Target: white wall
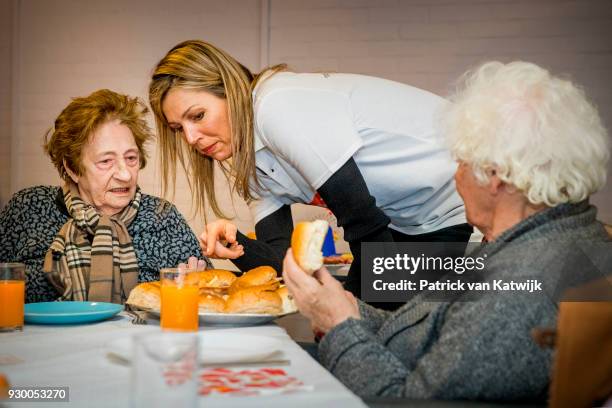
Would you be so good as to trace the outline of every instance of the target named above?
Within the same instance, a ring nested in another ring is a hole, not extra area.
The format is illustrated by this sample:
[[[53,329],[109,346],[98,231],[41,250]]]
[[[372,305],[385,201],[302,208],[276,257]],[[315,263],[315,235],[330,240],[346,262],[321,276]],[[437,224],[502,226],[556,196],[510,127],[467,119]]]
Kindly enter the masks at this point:
[[[62,108],[69,103],[71,97],[86,95],[97,89],[107,88],[147,99],[149,78],[154,66],[172,46],[183,40],[195,38],[207,39],[239,57],[242,62],[254,70],[259,68],[260,1],[224,1],[222,6],[216,0],[146,1],[107,0],[102,3],[76,0],[20,0],[17,4],[15,39],[17,46],[14,83],[17,89],[18,100],[14,101],[16,129],[13,138],[15,148],[12,154],[14,160],[12,191],[36,184],[59,184],[59,177],[41,148],[42,137]],[[140,184],[144,191],[155,194],[159,192],[159,176],[154,159],[141,173]],[[187,217],[192,216],[190,194],[184,181],[178,186],[174,202]],[[238,202],[238,211],[248,226],[250,217],[244,203]],[[226,188],[221,188],[225,208],[232,205]],[[203,221],[191,218],[191,224],[195,231],[201,231]],[[151,157],[155,158],[155,147],[151,145]]]
[[[310,0],[272,0],[270,55],[271,63],[286,62],[296,70],[333,71],[369,74],[403,82],[446,96],[452,89],[454,81],[467,69],[485,60],[497,59],[506,62],[519,59],[537,63],[557,74],[567,74],[576,82],[582,85],[598,107],[608,129],[612,129],[612,10],[612,1],[608,0]],[[591,199],[599,208],[601,218],[612,224],[612,182],[608,182],[606,188]]]
[[[0,0],[0,132],[0,202],[5,202],[9,193],[35,184],[58,184],[59,178],[41,148],[43,134],[71,97],[84,95],[103,87],[146,98],[149,76],[154,65],[170,47],[183,40],[194,38],[204,39],[223,47],[251,69],[256,70],[269,63],[286,62],[297,70],[345,71],[376,75],[408,83],[443,95],[450,91],[452,82],[461,72],[480,61],[494,58],[502,60],[524,59],[544,65],[556,73],[567,73],[584,86],[599,108],[608,128],[612,128],[612,90],[608,78],[612,76],[612,2],[607,0],[543,0],[537,1],[483,0],[237,0],[220,2],[215,0],[146,0],[90,2],[79,0]],[[142,173],[140,185],[150,194],[160,192],[155,159],[149,165]],[[612,189],[610,181],[605,191],[594,198],[604,219],[612,223]],[[191,198],[185,183],[181,181],[174,201],[186,216],[191,216]],[[237,198],[236,205],[239,226],[246,231],[253,229],[246,206]],[[228,209],[232,204],[226,188],[221,188],[222,201]],[[196,233],[202,229],[202,220],[192,218],[190,222]],[[312,218],[315,213],[301,209],[299,217]],[[12,164],[9,178],[7,164],[10,160]],[[14,13],[4,13],[13,5]]]
[[[13,18],[13,0],[0,0],[0,36],[0,208],[7,202],[12,193],[10,180],[11,174],[11,145],[12,141],[11,134],[11,114],[12,88],[11,84],[12,62]]]

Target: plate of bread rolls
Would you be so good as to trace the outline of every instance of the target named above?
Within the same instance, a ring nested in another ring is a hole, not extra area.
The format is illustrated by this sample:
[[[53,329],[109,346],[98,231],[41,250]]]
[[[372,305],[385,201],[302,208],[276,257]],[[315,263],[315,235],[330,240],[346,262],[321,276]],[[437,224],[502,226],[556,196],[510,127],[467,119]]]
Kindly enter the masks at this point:
[[[262,324],[298,311],[290,296],[286,287],[282,286],[275,270],[269,266],[262,266],[243,273],[240,277],[228,270],[214,269],[197,272],[199,276],[199,312],[200,322],[205,324],[243,326]],[[127,303],[136,308],[147,311],[154,316],[159,316],[161,305],[161,290],[159,281],[140,283],[130,293]]]

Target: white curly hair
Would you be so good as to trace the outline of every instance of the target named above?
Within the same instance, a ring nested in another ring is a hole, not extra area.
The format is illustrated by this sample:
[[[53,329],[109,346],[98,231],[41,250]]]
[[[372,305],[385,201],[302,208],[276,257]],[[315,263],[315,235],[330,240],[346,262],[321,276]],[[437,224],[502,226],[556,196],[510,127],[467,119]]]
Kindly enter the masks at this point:
[[[489,177],[486,173],[493,169],[501,180],[518,188],[533,205],[544,204],[551,207],[568,202],[575,203],[583,200],[603,187],[606,182],[607,163],[610,156],[610,144],[608,136],[596,109],[587,99],[583,91],[570,81],[553,76],[546,70],[532,63],[518,61],[513,63],[487,62],[463,75],[460,86],[443,113],[442,122],[448,145],[455,159],[470,165],[478,181],[486,183]]]

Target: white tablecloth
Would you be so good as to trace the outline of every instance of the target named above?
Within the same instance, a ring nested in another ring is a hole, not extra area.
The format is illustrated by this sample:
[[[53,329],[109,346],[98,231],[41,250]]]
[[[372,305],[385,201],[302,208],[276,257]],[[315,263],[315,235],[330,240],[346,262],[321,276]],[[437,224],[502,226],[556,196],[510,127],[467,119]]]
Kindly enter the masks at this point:
[[[128,317],[120,315],[106,321],[87,325],[59,326],[26,325],[23,332],[0,333],[0,363],[16,358],[23,361],[12,364],[0,364],[0,371],[7,375],[12,386],[62,387],[69,386],[70,403],[53,403],[25,402],[5,403],[9,407],[43,406],[98,407],[129,407],[130,368],[112,362],[106,357],[107,345],[117,339],[148,331],[160,331],[158,324],[142,326],[132,325]],[[283,329],[274,324],[261,326],[237,328],[204,327],[200,330],[222,330],[254,335],[269,336],[280,340],[285,357],[291,361],[290,365],[281,367],[290,375],[296,377],[306,385],[313,386],[313,391],[302,391],[285,395],[240,397],[214,395],[199,398],[199,407],[230,407],[257,406],[290,408],[307,407],[365,407],[362,401],[346,388],[296,344]]]

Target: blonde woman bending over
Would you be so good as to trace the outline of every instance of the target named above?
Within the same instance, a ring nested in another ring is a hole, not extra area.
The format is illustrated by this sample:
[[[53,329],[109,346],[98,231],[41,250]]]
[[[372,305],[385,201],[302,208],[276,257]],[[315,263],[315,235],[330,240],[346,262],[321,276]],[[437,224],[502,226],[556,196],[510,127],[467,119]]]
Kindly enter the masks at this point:
[[[203,41],[186,41],[172,48],[155,68],[150,85],[150,102],[155,115],[160,141],[164,188],[173,183],[177,162],[188,167],[195,200],[201,211],[208,204],[220,219],[207,225],[200,238],[207,255],[230,259],[242,270],[265,264],[273,265],[279,272],[293,227],[290,206],[294,203],[325,205],[334,213],[355,258],[345,287],[359,296],[360,288],[360,242],[423,241],[467,242],[472,230],[466,222],[463,204],[456,190],[453,178],[456,165],[434,127],[434,114],[447,102],[432,93],[403,84],[379,78],[349,74],[293,73],[280,64],[255,75],[223,50]],[[221,163],[233,190],[250,204],[258,240],[250,240],[225,218],[215,196],[213,176],[215,161]],[[228,241],[229,247],[221,245],[220,240]]]

